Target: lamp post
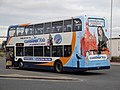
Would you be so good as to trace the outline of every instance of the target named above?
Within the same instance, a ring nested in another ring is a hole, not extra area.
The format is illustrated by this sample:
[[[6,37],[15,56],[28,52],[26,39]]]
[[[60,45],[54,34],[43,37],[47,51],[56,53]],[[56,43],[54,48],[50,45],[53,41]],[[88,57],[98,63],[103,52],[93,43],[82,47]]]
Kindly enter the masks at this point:
[[[113,0],[111,0],[111,8],[110,6],[111,10],[110,23],[110,51],[112,54],[112,20],[113,14],[112,16],[113,12],[112,14],[113,4]],[[112,56],[113,55],[110,55],[110,60]]]
[[[110,23],[110,32],[111,30],[110,34],[110,38],[112,38],[112,16],[113,18],[112,14],[113,2],[113,0],[111,0],[111,10]]]

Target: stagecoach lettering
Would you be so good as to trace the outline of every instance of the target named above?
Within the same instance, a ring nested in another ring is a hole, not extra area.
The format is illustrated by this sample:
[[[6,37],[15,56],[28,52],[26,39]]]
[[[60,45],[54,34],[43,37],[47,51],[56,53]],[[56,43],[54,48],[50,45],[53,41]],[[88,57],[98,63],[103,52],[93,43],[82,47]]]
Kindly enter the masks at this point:
[[[105,55],[91,55],[90,57],[89,55],[89,60],[106,60],[107,58],[107,56]]]
[[[34,43],[41,42],[45,42],[45,38],[39,38],[35,39],[37,38],[33,38],[29,40],[24,40],[24,43]]]

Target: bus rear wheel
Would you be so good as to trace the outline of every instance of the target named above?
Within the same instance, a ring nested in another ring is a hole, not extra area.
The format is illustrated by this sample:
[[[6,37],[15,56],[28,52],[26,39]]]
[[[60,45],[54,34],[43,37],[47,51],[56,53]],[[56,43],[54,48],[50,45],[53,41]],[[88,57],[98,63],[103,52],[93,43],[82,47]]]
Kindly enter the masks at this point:
[[[58,73],[62,72],[63,67],[61,61],[56,61],[54,64],[54,70]]]

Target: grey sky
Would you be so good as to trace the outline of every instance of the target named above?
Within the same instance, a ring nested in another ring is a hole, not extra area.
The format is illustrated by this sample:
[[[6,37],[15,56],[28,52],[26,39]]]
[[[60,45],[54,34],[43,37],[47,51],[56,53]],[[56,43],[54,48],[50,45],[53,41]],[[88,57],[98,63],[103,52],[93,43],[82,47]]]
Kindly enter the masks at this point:
[[[65,17],[69,17],[83,15],[90,15],[105,16],[108,20],[110,23],[110,1],[112,0],[24,0],[0,0],[0,26],[4,26],[7,27],[10,25],[14,24],[31,23],[46,21],[54,20],[59,19],[61,19]],[[117,37],[120,33],[120,26],[119,22],[120,18],[120,0],[113,0],[114,4],[113,2],[113,37]],[[4,32],[0,33],[0,34],[4,34],[2,33]]]

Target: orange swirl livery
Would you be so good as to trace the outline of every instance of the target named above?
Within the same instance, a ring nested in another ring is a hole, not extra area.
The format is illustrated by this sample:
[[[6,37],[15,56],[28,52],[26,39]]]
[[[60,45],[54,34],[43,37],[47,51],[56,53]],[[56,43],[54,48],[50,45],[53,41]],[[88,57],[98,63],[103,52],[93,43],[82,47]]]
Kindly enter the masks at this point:
[[[10,41],[12,37],[13,36],[9,37],[7,41],[7,45],[11,44],[10,43]]]
[[[72,55],[72,54],[68,57],[61,57],[57,59],[60,60],[64,66],[68,61],[69,61]],[[76,38],[76,33],[74,31],[72,38],[72,43],[71,41],[72,49],[72,53],[74,51]],[[52,62],[45,63],[41,64],[37,64],[35,65],[40,65],[53,66],[55,61],[54,59]]]

